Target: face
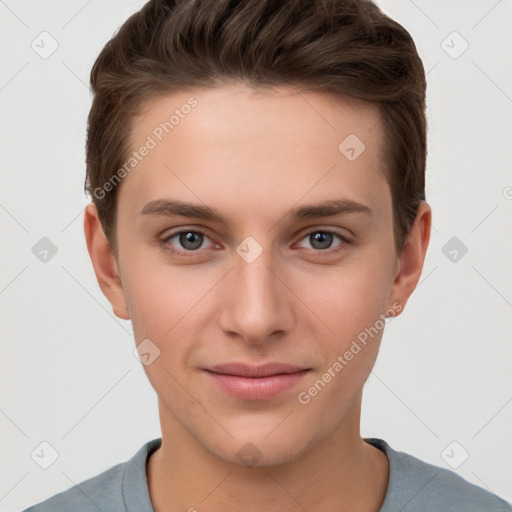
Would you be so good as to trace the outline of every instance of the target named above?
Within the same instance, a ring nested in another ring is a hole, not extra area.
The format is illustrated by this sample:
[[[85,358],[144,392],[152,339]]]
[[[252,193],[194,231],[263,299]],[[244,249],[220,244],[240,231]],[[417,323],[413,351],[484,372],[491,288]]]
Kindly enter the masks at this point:
[[[239,464],[245,451],[262,465],[288,462],[327,439],[335,430],[359,428],[352,412],[359,406],[360,392],[375,362],[386,315],[398,315],[407,298],[397,285],[401,261],[394,248],[391,195],[380,154],[383,136],[378,109],[364,102],[346,101],[312,92],[298,94],[288,87],[259,93],[241,84],[182,92],[148,102],[144,114],[134,119],[131,147],[134,152],[145,145],[150,148],[119,186],[117,237],[119,252],[116,268],[122,284],[120,297],[109,297],[120,315],[131,318],[137,345],[145,340],[146,374],[158,395],[163,429],[187,432],[197,443],[223,459]],[[164,124],[177,109],[172,128]]]

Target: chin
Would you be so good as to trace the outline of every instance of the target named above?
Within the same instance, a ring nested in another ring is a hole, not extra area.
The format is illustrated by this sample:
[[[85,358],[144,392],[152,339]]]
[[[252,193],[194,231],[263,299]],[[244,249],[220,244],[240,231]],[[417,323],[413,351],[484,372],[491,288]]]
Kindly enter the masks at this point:
[[[267,467],[284,465],[297,459],[313,446],[319,443],[323,439],[322,432],[309,432],[307,428],[302,428],[298,425],[286,425],[287,419],[283,422],[283,416],[277,421],[254,421],[238,428],[228,428],[233,437],[224,436],[221,442],[209,439],[205,444],[210,452],[229,463],[244,467]]]
[[[230,463],[243,467],[250,468],[259,468],[274,467],[284,465],[294,461],[301,455],[301,451],[297,449],[300,445],[292,440],[286,444],[279,440],[279,442],[270,442],[264,438],[251,441],[235,442],[231,448],[227,453],[217,453],[216,455]]]

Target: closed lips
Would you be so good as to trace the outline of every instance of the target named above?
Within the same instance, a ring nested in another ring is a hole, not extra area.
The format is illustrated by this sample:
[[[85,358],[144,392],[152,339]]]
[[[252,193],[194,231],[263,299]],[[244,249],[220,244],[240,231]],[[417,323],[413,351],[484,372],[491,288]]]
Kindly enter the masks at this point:
[[[271,363],[260,365],[248,365],[244,363],[231,363],[229,364],[216,365],[205,369],[206,375],[216,384],[216,388],[222,392],[241,400],[268,400],[281,394],[297,385],[304,376],[311,369],[298,366],[280,363]]]
[[[228,364],[222,364],[206,368],[206,370],[217,374],[237,376],[249,378],[260,378],[283,374],[290,374],[308,371],[309,368],[280,363],[271,363],[255,366],[248,365],[245,363],[230,363]]]

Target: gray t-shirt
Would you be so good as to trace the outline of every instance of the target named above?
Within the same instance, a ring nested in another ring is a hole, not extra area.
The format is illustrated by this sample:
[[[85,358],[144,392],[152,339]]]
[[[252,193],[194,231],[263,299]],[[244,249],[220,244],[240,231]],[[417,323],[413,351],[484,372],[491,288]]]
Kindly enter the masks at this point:
[[[389,460],[390,468],[388,487],[385,499],[379,512],[512,512],[512,505],[486,490],[468,482],[452,471],[428,464],[406,453],[394,451],[384,440],[369,437],[366,442],[378,448],[386,454]],[[23,511],[26,512],[154,512],[149,495],[146,474],[146,462],[149,455],[161,445],[161,437],[147,443],[128,461],[117,465],[100,474]]]

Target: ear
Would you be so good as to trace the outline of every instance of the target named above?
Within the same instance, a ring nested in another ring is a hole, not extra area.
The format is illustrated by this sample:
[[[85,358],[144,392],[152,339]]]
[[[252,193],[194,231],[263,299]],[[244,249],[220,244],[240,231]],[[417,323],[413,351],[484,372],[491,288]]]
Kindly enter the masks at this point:
[[[431,207],[424,201],[420,204],[415,221],[408,235],[407,239],[399,257],[398,266],[398,271],[394,279],[390,296],[390,304],[399,303],[401,307],[396,316],[402,312],[410,296],[416,287],[421,274],[430,238],[431,228]]]
[[[98,283],[103,293],[111,304],[115,315],[120,318],[126,320],[130,318],[127,306],[122,283],[119,273],[118,263],[108,240],[105,235],[100,222],[96,206],[94,203],[89,203],[86,207],[84,217],[84,229],[88,251],[90,256]]]

